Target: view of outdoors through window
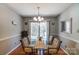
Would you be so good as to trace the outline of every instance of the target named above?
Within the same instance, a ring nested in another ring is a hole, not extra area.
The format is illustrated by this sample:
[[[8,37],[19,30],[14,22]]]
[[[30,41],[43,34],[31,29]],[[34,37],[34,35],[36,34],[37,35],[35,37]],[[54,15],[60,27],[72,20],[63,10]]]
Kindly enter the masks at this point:
[[[40,38],[41,36],[45,43],[47,42],[47,22],[39,22],[41,23],[35,22],[31,22],[31,38],[32,44],[35,43],[35,42],[39,36],[40,33]],[[39,30],[39,28],[40,28],[40,29]]]

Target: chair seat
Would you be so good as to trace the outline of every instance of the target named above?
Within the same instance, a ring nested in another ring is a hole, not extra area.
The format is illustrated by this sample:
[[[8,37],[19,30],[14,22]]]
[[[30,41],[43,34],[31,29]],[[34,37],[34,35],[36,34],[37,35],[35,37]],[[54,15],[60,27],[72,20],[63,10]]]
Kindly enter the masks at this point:
[[[33,51],[32,50],[31,48],[24,48],[26,53],[27,51],[28,53]]]
[[[53,54],[57,52],[57,49],[49,49],[49,53]]]
[[[49,44],[48,48],[58,48],[56,46],[50,45]]]

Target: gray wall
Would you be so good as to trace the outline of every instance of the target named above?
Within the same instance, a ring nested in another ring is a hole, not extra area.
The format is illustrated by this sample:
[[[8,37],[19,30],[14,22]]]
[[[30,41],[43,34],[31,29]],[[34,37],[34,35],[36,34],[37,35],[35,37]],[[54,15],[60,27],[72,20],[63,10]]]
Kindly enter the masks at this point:
[[[49,27],[50,31],[49,29],[50,36],[54,35],[58,35],[58,19],[56,18],[48,18],[50,19],[49,23],[50,22]],[[55,23],[56,24],[52,25],[53,21]]]
[[[45,17],[45,21],[46,19],[49,23],[49,34],[50,36],[55,35],[59,34],[58,33],[58,19],[55,17]],[[29,31],[29,26],[30,28],[29,24],[29,20],[32,20],[32,18],[26,17],[25,19],[24,17],[24,22],[27,22],[28,24],[29,25],[25,25],[23,22],[24,27],[24,31],[25,30]],[[56,25],[52,25],[53,21],[55,24]]]
[[[62,46],[64,49],[70,42],[71,41],[75,41],[73,42],[79,43],[79,31],[78,33],[79,27],[79,4],[72,4],[72,6],[65,10],[59,17],[59,35],[61,40],[63,41]],[[61,21],[65,20],[64,21],[71,19],[72,17],[72,34],[67,33],[65,32],[61,32]]]
[[[20,44],[19,39],[20,41],[20,34],[22,30],[22,18],[12,10],[4,4],[0,4],[0,54],[6,54],[7,53],[19,44]],[[12,24],[12,20],[16,22],[16,25],[14,25]]]

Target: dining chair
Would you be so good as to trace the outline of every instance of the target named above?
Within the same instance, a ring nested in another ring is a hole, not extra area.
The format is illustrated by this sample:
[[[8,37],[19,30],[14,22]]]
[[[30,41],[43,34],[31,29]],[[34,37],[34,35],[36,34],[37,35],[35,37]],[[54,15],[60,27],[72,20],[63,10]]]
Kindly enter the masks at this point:
[[[62,42],[61,40],[60,42],[60,38],[59,40],[56,36],[53,40],[52,44],[48,46],[48,54],[57,54],[60,48],[60,46]]]
[[[26,54],[33,54],[33,47],[30,47],[28,42],[27,38],[23,38],[25,39],[20,40],[23,50],[25,53]]]

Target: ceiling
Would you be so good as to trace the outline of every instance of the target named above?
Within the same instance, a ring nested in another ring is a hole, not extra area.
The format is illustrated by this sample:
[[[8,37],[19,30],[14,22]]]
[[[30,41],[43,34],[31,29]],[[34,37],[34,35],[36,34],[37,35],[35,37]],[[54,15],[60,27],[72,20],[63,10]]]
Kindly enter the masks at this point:
[[[39,6],[40,7],[39,12],[40,15],[43,16],[56,16],[63,12],[64,10],[70,6],[72,5],[69,3],[8,3],[7,5],[12,9],[18,13],[22,16],[26,17],[27,16],[37,16],[37,7]]]

